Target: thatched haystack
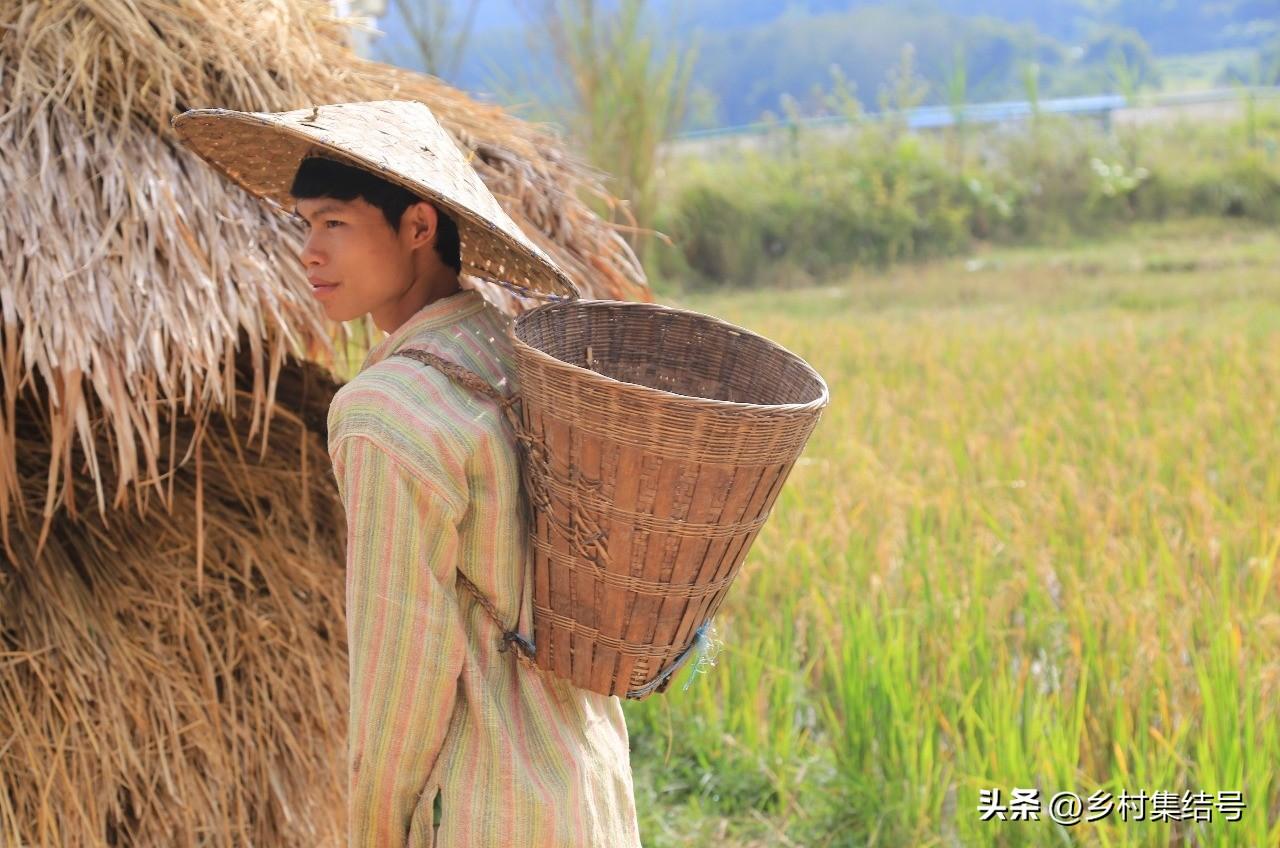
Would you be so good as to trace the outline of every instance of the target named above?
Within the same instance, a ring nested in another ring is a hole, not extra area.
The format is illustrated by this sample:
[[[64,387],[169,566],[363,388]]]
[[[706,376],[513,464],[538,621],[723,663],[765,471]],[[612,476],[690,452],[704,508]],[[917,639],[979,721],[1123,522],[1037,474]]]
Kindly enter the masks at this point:
[[[335,495],[320,430],[334,385],[318,366],[290,363],[281,369],[270,449],[260,458],[248,446],[248,355],[237,359],[240,411],[234,418],[215,411],[205,426],[195,460],[161,480],[166,503],[141,514],[126,508],[107,514],[58,512],[39,556],[36,532],[15,532],[16,562],[6,565],[0,652],[0,845],[66,846],[337,845],[342,824],[346,690],[342,574],[343,510]],[[48,434],[36,426],[45,398],[32,391],[19,399],[18,472],[27,495],[37,504],[51,458]],[[159,417],[182,455],[196,436],[196,422],[167,408]],[[93,498],[93,482],[83,473],[72,481],[82,501]]]
[[[175,144],[168,120],[190,106],[278,110],[346,100],[405,98],[425,101],[456,136],[512,217],[564,266],[585,296],[649,300],[638,263],[621,236],[592,214],[581,198],[604,193],[601,177],[567,156],[552,136],[430,79],[355,58],[324,0],[0,0],[0,179],[8,203],[0,224],[0,845],[322,845],[339,843],[344,807],[346,672],[342,595],[343,518],[325,449],[324,418],[338,373],[350,373],[369,340],[326,324],[296,260],[303,235],[294,222],[265,209]],[[510,312],[525,306],[500,286],[469,281]]]

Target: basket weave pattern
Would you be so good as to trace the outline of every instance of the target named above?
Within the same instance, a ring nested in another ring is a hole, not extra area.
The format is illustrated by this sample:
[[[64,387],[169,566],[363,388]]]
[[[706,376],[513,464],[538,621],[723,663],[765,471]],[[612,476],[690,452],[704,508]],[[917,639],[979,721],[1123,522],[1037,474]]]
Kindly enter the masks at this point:
[[[800,358],[764,338],[711,317],[652,304],[579,300],[543,306],[519,317],[515,330],[524,440],[531,450],[526,478],[533,509],[534,637],[537,665],[592,691],[637,697],[663,690],[702,625],[716,612],[828,400],[823,380]]]
[[[715,614],[829,398],[825,382],[802,359],[761,337],[711,317],[652,304],[578,300],[541,306],[517,318],[514,343],[521,397],[503,395],[476,375],[425,350],[405,349],[396,353],[438,368],[460,384],[498,400],[519,439],[522,480],[527,500],[534,585],[532,646],[500,620],[485,597],[477,597],[527,662],[594,692],[639,699],[663,690],[688,656],[698,630]],[[463,575],[462,587],[479,594]]]

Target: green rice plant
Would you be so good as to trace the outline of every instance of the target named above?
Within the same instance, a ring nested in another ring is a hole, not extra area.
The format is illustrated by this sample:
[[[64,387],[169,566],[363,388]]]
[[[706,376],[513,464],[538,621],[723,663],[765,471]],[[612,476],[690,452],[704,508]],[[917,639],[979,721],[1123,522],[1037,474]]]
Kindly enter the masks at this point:
[[[1280,571],[1280,274],[1273,260],[1280,236],[1204,219],[1141,227],[1108,241],[1064,247],[996,250],[977,262],[952,260],[855,276],[835,286],[684,294],[675,303],[715,314],[770,337],[803,355],[829,380],[832,401],[716,619],[724,646],[712,667],[680,674],[665,696],[627,705],[646,845],[967,846],[1254,846],[1280,841],[1280,723]],[[1121,793],[1243,792],[1240,820],[1124,821],[1116,811],[1093,822],[1013,821],[981,820],[978,807],[984,790],[1038,789],[1043,805],[1059,791],[1114,800]],[[1159,267],[1133,260],[1168,256]]]

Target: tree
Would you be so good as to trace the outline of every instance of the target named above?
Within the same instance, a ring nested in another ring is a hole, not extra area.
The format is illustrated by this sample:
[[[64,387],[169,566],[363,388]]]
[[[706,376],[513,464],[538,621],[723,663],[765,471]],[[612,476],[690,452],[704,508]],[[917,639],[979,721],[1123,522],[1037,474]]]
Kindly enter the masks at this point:
[[[898,65],[888,72],[887,79],[880,89],[878,99],[880,108],[888,128],[887,138],[893,142],[909,129],[910,113],[923,103],[928,94],[929,84],[917,74],[915,63],[916,52],[913,43],[907,42],[901,48]]]
[[[1083,63],[1104,65],[1107,69],[1110,84],[1119,89],[1129,105],[1134,105],[1140,90],[1145,87],[1160,85],[1160,75],[1152,51],[1140,34],[1133,30],[1112,28],[1099,32],[1085,45]]]
[[[963,173],[965,166],[966,114],[968,91],[967,57],[963,44],[957,44],[955,48],[955,58],[946,76],[945,83],[948,104],[952,119],[952,126],[950,132],[955,166],[958,173]]]
[[[623,0],[607,4],[591,0],[525,0],[536,12],[536,22],[555,56],[554,71],[560,83],[559,118],[593,164],[618,179],[618,194],[629,201],[629,207],[608,210],[615,222],[644,227],[652,225],[655,202],[655,174],[660,145],[678,130],[688,104],[689,79],[697,49],[660,48],[656,35],[646,20],[645,0]]]
[[[443,78],[450,78],[456,75],[473,26],[478,0],[468,0],[459,16],[452,0],[394,0],[395,9],[402,21],[418,62],[428,74]]]

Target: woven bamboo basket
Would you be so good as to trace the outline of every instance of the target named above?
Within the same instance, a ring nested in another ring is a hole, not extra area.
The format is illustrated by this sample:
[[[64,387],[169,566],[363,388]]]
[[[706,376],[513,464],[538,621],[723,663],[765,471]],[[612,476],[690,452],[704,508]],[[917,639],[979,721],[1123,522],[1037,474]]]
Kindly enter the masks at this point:
[[[690,655],[701,629],[714,616],[829,399],[826,383],[803,359],[761,336],[709,316],[654,304],[601,300],[574,300],[544,305],[518,316],[514,330],[524,448],[522,467],[530,502],[534,584],[533,612],[535,664],[588,690],[640,699],[665,690],[673,674]]]

